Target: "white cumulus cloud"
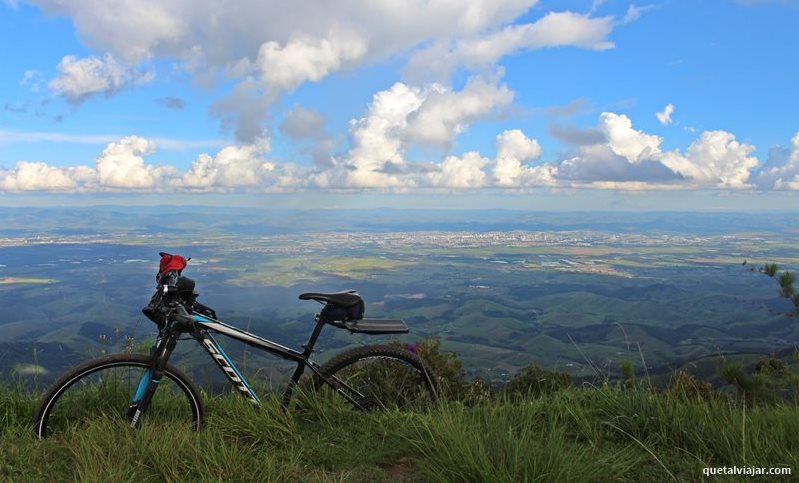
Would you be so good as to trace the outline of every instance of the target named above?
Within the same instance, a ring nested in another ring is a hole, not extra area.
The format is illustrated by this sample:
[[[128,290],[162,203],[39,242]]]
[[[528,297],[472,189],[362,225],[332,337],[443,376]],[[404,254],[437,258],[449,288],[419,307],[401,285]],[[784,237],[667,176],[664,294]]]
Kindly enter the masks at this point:
[[[139,84],[149,82],[152,78],[152,74],[138,71],[119,62],[111,54],[107,54],[102,58],[92,56],[80,59],[70,55],[63,57],[57,67],[58,73],[56,77],[50,81],[49,86],[53,93],[63,97],[73,104],[79,104],[91,97],[99,94],[112,95],[132,83]]]
[[[537,140],[528,138],[521,130],[515,129],[504,132],[497,136],[497,156],[494,165],[493,174],[499,186],[508,187],[517,187],[532,184],[551,184],[551,170],[542,166],[533,167],[525,166],[525,162],[538,159],[542,154],[542,149]]]
[[[443,40],[414,54],[406,69],[406,75],[413,80],[447,79],[452,71],[462,66],[472,69],[493,65],[506,55],[522,50],[532,50],[555,47],[570,46],[598,50],[606,50],[614,47],[614,43],[607,39],[613,28],[613,17],[593,17],[589,15],[569,12],[551,12],[534,22],[520,25],[510,25],[496,31],[487,32],[477,36],[464,38],[456,41]]]
[[[542,153],[539,143],[534,139],[528,138],[521,130],[515,129],[502,132],[496,138],[497,154],[495,159],[489,159],[477,152],[471,151],[459,156],[447,155],[441,163],[427,166],[427,171],[421,175],[420,186],[457,189],[471,189],[492,187],[507,188],[524,188],[556,185],[557,166],[543,164],[534,166],[527,164],[539,158]]]
[[[684,155],[676,151],[664,153],[660,158],[662,163],[676,173],[701,185],[706,186],[725,188],[750,188],[749,179],[752,171],[758,164],[758,159],[750,155],[755,150],[754,146],[738,142],[733,134],[725,131],[718,130],[703,132],[698,139],[691,144]]]
[[[674,104],[667,104],[661,112],[656,112],[656,116],[658,120],[661,124],[665,126],[673,123],[672,116],[674,109]]]
[[[634,183],[637,187],[731,188],[740,189],[751,188],[750,178],[759,161],[750,154],[755,150],[754,146],[737,141],[733,134],[725,131],[705,131],[688,148],[684,154],[678,150],[664,152],[661,148],[662,138],[634,129],[628,116],[606,112],[601,114],[598,128],[605,136],[604,142],[581,146],[576,156],[562,160],[559,165],[558,175],[561,181],[593,184],[597,187],[619,187],[621,183]]]
[[[783,190],[799,190],[799,131],[791,138],[791,145],[788,149],[776,148],[771,150],[768,161],[759,173],[757,179],[757,184],[759,188],[766,190],[772,189]]]
[[[334,172],[324,172],[315,181],[322,186],[339,187],[398,187],[407,185],[408,181],[394,171],[401,171],[405,164],[403,134],[407,126],[408,116],[420,108],[424,101],[424,95],[420,89],[398,82],[388,89],[375,94],[365,117],[351,121],[352,147],[345,157],[334,160]],[[387,164],[393,167],[393,171],[384,169]]]
[[[418,109],[410,115],[405,133],[411,141],[423,144],[435,144],[447,146],[452,143],[457,135],[465,131],[470,123],[482,118],[502,107],[510,105],[513,101],[514,93],[503,84],[498,84],[498,78],[486,78],[477,76],[470,79],[461,91],[453,91],[435,84],[430,88],[423,102]]]
[[[330,73],[340,69],[343,65],[357,61],[367,53],[367,41],[352,33],[344,32],[334,32],[325,38],[314,38],[302,35],[294,37],[282,46],[276,41],[268,41],[261,45],[256,61],[261,77],[269,86],[282,90],[290,90],[307,81],[319,81]]]
[[[418,174],[428,169],[421,165],[409,165],[404,157],[410,145],[435,145],[443,147],[451,146],[458,135],[466,129],[469,124],[490,115],[512,102],[513,94],[505,85],[499,83],[499,75],[472,77],[459,92],[437,84],[420,87],[398,82],[388,89],[375,94],[365,116],[359,119],[351,121],[350,130],[352,141],[351,147],[344,155],[332,158],[333,169],[320,172],[314,179],[315,183],[323,187],[380,188],[415,187],[420,181]]]
[[[98,182],[101,187],[116,189],[154,189],[160,186],[164,178],[174,173],[176,169],[171,166],[153,166],[145,163],[144,156],[150,155],[155,152],[156,146],[153,141],[137,136],[128,136],[109,144],[95,160]]]
[[[657,136],[647,134],[632,127],[632,122],[627,116],[609,112],[604,112],[600,114],[599,129],[606,137],[608,147],[615,153],[625,158],[631,163],[636,163],[651,156],[659,151],[661,139]]]
[[[0,190],[7,191],[75,191],[84,183],[90,181],[94,176],[94,169],[83,166],[73,168],[69,167],[53,167],[43,162],[21,161],[16,164],[15,169],[6,171],[0,170]]]
[[[147,163],[145,159],[156,151],[156,144],[153,140],[135,136],[128,136],[109,143],[96,158],[94,166],[58,167],[42,162],[19,161],[14,169],[6,170],[0,169],[0,191],[8,192],[23,191],[62,191],[69,192],[138,191],[160,192],[169,191],[222,191],[243,190],[270,191],[296,189],[307,185],[307,173],[302,169],[289,164],[277,164],[264,158],[269,149],[269,140],[261,139],[251,145],[232,145],[223,147],[214,155],[200,154],[187,171],[181,173],[173,166],[156,166]]]
[[[447,156],[439,166],[437,170],[426,175],[427,182],[434,187],[453,188],[480,188],[485,186],[487,174],[482,170],[490,164],[490,160],[481,156],[479,152],[468,152],[461,156]]]
[[[265,186],[268,177],[276,170],[275,164],[264,159],[264,155],[268,152],[270,148],[268,140],[262,138],[249,145],[223,147],[215,156],[202,154],[193,162],[190,169],[178,179],[173,181],[173,186],[185,188],[205,190]]]

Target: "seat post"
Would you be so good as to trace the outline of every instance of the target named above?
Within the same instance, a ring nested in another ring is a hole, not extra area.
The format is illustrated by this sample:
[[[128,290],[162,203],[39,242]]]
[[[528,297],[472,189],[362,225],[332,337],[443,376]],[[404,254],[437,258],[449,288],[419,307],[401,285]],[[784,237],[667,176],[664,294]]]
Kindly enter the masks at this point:
[[[315,344],[325,323],[318,313],[315,317],[316,324],[311,334],[307,343],[303,346],[304,350],[302,354],[304,360],[299,361],[295,370],[284,392],[282,400],[282,406],[284,410],[288,408],[295,388],[304,372],[306,362],[312,353]]]
[[[320,314],[316,314],[314,319],[316,323],[315,327],[310,336],[307,343],[302,347],[304,348],[303,355],[306,359],[313,353],[313,349],[318,338],[325,323],[321,318]]]

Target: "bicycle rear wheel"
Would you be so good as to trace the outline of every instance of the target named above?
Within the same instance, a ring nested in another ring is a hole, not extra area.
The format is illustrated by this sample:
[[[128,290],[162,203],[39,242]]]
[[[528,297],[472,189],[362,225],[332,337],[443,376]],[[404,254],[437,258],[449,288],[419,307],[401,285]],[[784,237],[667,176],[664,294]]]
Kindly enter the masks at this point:
[[[348,396],[348,400],[355,408],[365,410],[404,409],[417,409],[429,406],[437,400],[435,378],[429,367],[419,356],[404,349],[382,345],[370,345],[355,348],[342,352],[320,367],[319,374],[314,377],[314,386],[317,393],[342,392]]]
[[[84,363],[62,376],[44,395],[34,417],[34,430],[37,437],[42,438],[69,430],[102,417],[113,420],[129,421],[128,409],[136,398],[142,380],[149,380],[150,357],[143,354],[115,354],[101,357]],[[204,409],[199,390],[183,372],[168,363],[152,401],[142,417],[149,424],[184,424],[197,431],[202,428]]]

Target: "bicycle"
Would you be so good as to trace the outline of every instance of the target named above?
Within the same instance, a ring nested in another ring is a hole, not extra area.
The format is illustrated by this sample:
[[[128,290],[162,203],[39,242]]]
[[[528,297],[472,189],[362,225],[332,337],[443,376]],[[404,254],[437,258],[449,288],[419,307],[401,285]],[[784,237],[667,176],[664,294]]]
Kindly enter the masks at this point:
[[[143,312],[159,326],[159,332],[149,354],[124,353],[102,356],[79,365],[59,378],[44,395],[33,419],[36,437],[42,438],[86,420],[96,419],[98,413],[107,417],[122,418],[131,427],[137,427],[144,414],[147,420],[171,423],[183,421],[199,432],[204,422],[204,403],[199,389],[185,373],[168,362],[181,336],[187,334],[199,343],[239,393],[253,403],[260,404],[260,399],[247,380],[211,333],[219,333],[297,364],[281,399],[281,407],[287,410],[306,368],[312,372],[310,389],[338,394],[356,410],[373,410],[429,404],[437,399],[435,378],[430,368],[418,355],[404,348],[386,345],[364,345],[345,350],[321,365],[310,359],[315,345],[325,325],[369,335],[402,334],[410,331],[402,320],[363,319],[364,302],[355,290],[332,293],[302,293],[299,299],[316,301],[325,306],[314,317],[315,324],[306,344],[298,351],[220,321],[213,309],[197,302],[194,280],[181,275],[189,259],[162,252],[156,292]]]

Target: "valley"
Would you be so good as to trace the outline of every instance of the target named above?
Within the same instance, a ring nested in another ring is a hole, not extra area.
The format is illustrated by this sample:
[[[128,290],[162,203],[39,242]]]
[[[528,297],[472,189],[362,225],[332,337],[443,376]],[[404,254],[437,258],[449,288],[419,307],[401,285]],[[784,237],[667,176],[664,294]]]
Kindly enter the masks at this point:
[[[161,227],[162,214],[132,213],[111,223],[91,225],[56,211],[46,212],[43,223],[25,223],[25,213],[5,208],[3,228],[0,237],[0,366],[9,377],[33,374],[47,381],[70,365],[100,352],[120,350],[127,336],[142,346],[153,337],[156,327],[139,312],[151,295],[161,250],[192,257],[185,274],[196,280],[201,302],[214,308],[222,320],[291,346],[303,344],[319,306],[297,300],[299,292],[357,289],[366,301],[366,317],[405,319],[412,331],[403,340],[439,337],[445,349],[458,352],[468,374],[501,383],[530,362],[585,378],[598,372],[617,373],[619,361],[630,358],[657,374],[703,358],[733,353],[765,354],[792,347],[799,341],[797,318],[786,316],[793,305],[777,296],[775,281],[750,269],[771,261],[789,269],[799,267],[799,247],[795,244],[796,218],[787,214],[756,231],[705,223],[703,229],[685,229],[685,225],[702,226],[701,215],[686,214],[679,224],[661,221],[660,230],[641,220],[627,220],[627,226],[590,222],[570,213],[570,224],[550,219],[512,224],[508,212],[492,218],[483,213],[455,214],[465,220],[453,219],[445,213],[395,213],[354,226],[322,230],[314,223],[301,224],[304,218],[321,218],[324,213],[301,214],[291,228],[270,213],[236,217],[209,207],[200,217],[170,212],[168,217],[181,222]],[[251,373],[285,373],[286,365],[227,340],[228,352]],[[328,328],[320,341],[318,357],[323,360],[338,349],[371,340]],[[178,347],[178,361],[212,379],[214,369],[191,342]],[[93,219],[106,217],[109,209],[94,208]],[[653,218],[668,219],[675,215],[649,214]],[[369,218],[353,210],[353,218]],[[415,227],[408,218],[421,217]]]

